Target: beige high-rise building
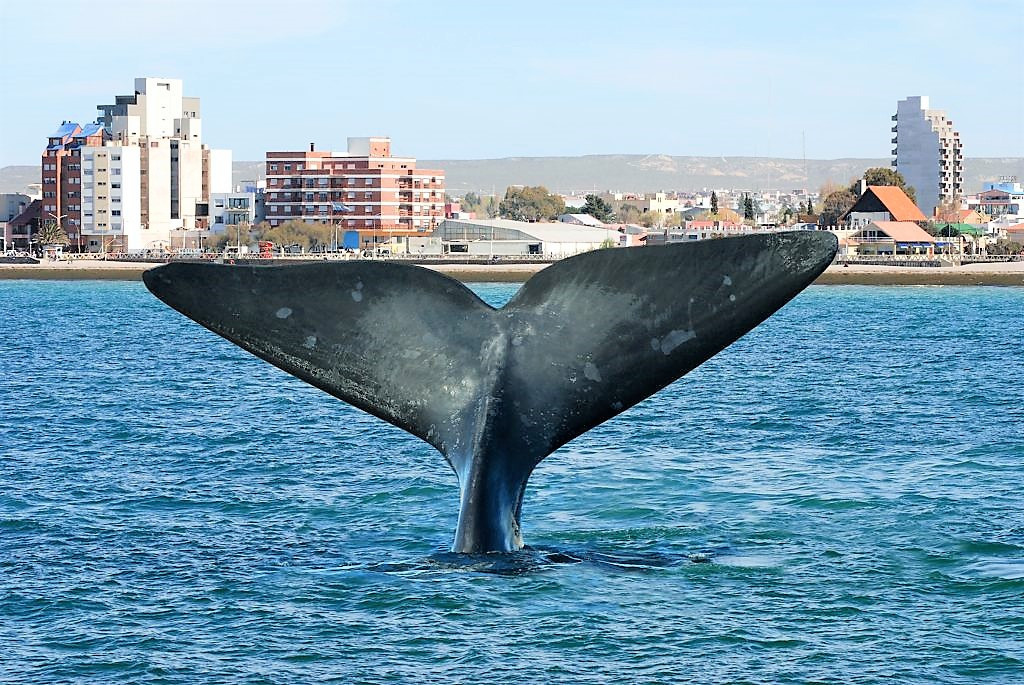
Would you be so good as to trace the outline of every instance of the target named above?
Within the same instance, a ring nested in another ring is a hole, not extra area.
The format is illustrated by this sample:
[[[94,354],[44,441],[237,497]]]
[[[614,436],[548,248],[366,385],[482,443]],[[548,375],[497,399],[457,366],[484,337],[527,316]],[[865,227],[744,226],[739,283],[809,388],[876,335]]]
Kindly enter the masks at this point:
[[[121,183],[125,195],[132,189],[137,195],[138,239],[118,240],[122,249],[151,249],[161,247],[199,247],[208,228],[208,207],[212,193],[231,192],[231,150],[213,150],[203,144],[199,98],[183,96],[182,80],[154,78],[136,78],[134,95],[116,96],[114,104],[97,106],[100,113],[97,123],[103,126],[110,139],[103,145],[135,149],[138,153],[138,181],[129,188],[126,182]],[[102,239],[114,230],[110,221],[103,227],[94,215],[92,224],[87,227],[83,218],[82,233],[88,235],[90,230]],[[99,148],[83,148],[83,154],[100,154]],[[98,204],[98,185],[93,190]]]
[[[942,110],[931,109],[928,96],[913,96],[898,102],[897,113],[891,118],[896,124],[892,127],[894,148],[892,152],[894,157],[892,164],[916,193],[916,204],[927,217],[934,216],[939,205],[961,198],[963,186],[962,145],[958,132],[953,129],[953,123]]]

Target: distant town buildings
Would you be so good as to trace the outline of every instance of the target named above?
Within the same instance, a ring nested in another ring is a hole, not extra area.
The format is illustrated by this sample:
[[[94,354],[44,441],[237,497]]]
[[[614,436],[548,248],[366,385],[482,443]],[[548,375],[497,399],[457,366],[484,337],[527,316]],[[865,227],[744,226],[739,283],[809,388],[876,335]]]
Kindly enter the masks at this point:
[[[433,229],[445,218],[445,179],[443,170],[416,168],[415,158],[391,156],[391,138],[383,137],[348,138],[348,150],[343,153],[316,150],[313,143],[305,151],[272,151],[266,153],[266,220],[272,227],[296,220],[308,223],[328,223],[359,231],[401,231],[421,232]]]
[[[159,78],[137,78],[133,95],[116,96],[114,104],[97,106],[100,115],[95,123],[82,125],[66,120],[50,137],[42,158],[42,222],[55,221],[67,231],[71,251],[92,252],[170,247],[176,240],[183,247],[191,230],[193,243],[201,242],[200,231],[209,226],[209,205],[211,194],[231,191],[231,151],[212,149],[202,143],[199,98],[182,96],[182,80]]]
[[[954,130],[952,121],[947,118],[944,111],[930,109],[928,96],[913,96],[898,102],[896,114],[891,118],[896,123],[891,130],[896,135],[892,138],[894,159],[892,164],[904,178],[907,184],[915,189],[917,205],[929,217],[934,216],[940,205],[962,198],[963,186],[962,145],[958,132]]]

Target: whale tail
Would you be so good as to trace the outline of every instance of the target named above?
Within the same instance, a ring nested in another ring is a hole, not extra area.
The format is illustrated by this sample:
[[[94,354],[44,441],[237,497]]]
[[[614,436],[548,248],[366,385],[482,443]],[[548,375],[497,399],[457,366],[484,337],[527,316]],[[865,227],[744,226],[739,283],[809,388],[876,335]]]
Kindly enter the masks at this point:
[[[453,549],[457,552],[509,551],[521,548],[520,511],[527,480],[538,462],[566,442],[625,410],[687,373],[760,323],[812,282],[831,262],[838,246],[834,235],[826,232],[787,232],[630,249],[599,250],[560,261],[538,273],[501,309],[491,308],[459,282],[428,269],[388,262],[363,261],[282,266],[232,266],[174,262],[143,274],[148,289],[174,309],[271,364],[428,442],[443,454],[458,477],[461,491],[459,520]]]

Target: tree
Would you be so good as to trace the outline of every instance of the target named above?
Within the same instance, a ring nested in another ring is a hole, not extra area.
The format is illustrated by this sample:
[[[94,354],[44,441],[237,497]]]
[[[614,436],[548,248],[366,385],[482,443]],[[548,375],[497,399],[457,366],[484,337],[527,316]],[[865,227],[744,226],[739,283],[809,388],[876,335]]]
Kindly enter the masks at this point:
[[[814,210],[813,203],[810,197],[808,197],[806,209],[806,213],[809,215],[813,215],[814,214]]]
[[[852,191],[848,189],[834,191],[826,197],[823,203],[821,212],[819,216],[819,224],[825,226],[833,226],[837,224],[839,217],[846,213],[854,204],[857,199],[857,195]]]
[[[710,202],[711,212],[712,215],[717,215],[719,211],[719,202],[717,194],[715,191],[712,191]]]
[[[66,246],[70,242],[64,229],[58,225],[56,221],[51,220],[46,222],[37,234],[38,243],[41,245],[57,245]]]
[[[738,213],[733,210],[725,208],[727,209],[721,209],[718,214],[713,214],[709,211],[703,212],[695,217],[695,220],[702,221],[719,221],[733,223],[738,223],[742,221],[742,217]]]
[[[743,216],[745,220],[753,220],[755,217],[753,202],[749,194],[744,194],[742,205],[743,207]]]
[[[623,223],[637,224],[640,222],[641,212],[636,206],[626,203],[621,206],[618,212],[618,219]]]
[[[465,194],[460,203],[461,209],[466,212],[480,213],[482,204],[480,196],[476,193],[471,191]]]
[[[496,218],[499,214],[499,204],[495,196],[492,195],[487,197],[483,204],[483,212],[487,218]]]
[[[659,212],[645,211],[641,214],[639,221],[641,225],[647,228],[652,228],[661,224],[661,216]]]
[[[560,196],[550,193],[544,186],[527,186],[522,188],[510,187],[506,190],[505,198],[501,201],[498,210],[501,217],[521,221],[553,220],[565,211],[565,204]]]
[[[333,224],[312,223],[296,220],[292,220],[275,227],[270,227],[266,224],[261,224],[257,227],[255,238],[272,242],[279,247],[298,245],[305,250],[317,251],[328,248],[333,240],[335,228]]]
[[[868,186],[896,186],[901,188],[911,200],[916,203],[916,193],[914,188],[907,185],[903,176],[898,172],[890,168],[884,167],[874,167],[866,170],[862,177]],[[859,191],[860,179],[853,181],[849,187],[850,192],[855,196],[859,196]]]
[[[223,251],[226,246],[233,245],[243,245],[248,246],[252,239],[252,233],[250,224],[246,223],[239,223],[241,224],[225,225],[223,232],[211,234],[206,240],[206,246],[215,251]]]
[[[604,200],[600,197],[594,194],[589,194],[585,196],[585,203],[580,212],[587,214],[603,222],[610,222],[614,220],[614,216],[611,206]]]

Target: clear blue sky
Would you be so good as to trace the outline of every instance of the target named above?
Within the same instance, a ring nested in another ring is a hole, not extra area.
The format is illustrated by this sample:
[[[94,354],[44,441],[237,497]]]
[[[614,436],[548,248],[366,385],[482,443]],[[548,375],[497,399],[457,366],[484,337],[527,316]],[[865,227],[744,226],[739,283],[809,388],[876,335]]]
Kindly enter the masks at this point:
[[[800,157],[817,158],[889,156],[891,117],[900,98],[921,94],[946,111],[960,131],[966,156],[1024,156],[1024,0],[805,2],[795,1],[631,2],[498,2],[278,0],[71,1],[1,0],[0,15],[6,42],[1,52],[0,164],[37,164],[47,135],[64,119],[87,121],[96,118],[95,106],[132,90],[134,76],[183,78],[186,94],[201,97],[205,143],[232,149],[236,160],[259,160],[267,149],[300,149],[314,140],[320,149],[343,149],[346,136],[390,135],[395,153],[425,158],[478,158],[625,153]],[[92,25],[105,42],[84,38]]]

